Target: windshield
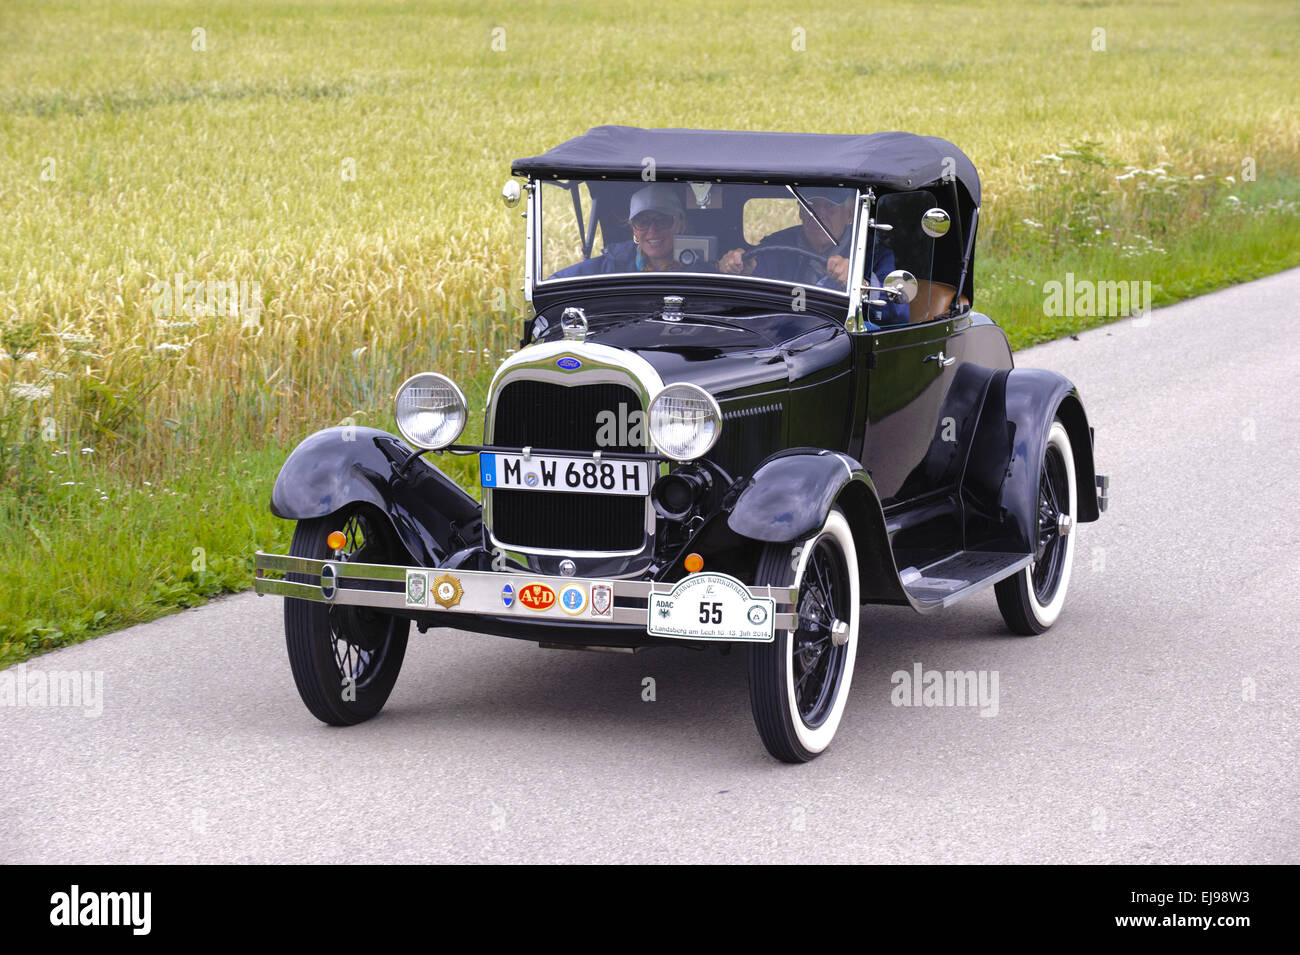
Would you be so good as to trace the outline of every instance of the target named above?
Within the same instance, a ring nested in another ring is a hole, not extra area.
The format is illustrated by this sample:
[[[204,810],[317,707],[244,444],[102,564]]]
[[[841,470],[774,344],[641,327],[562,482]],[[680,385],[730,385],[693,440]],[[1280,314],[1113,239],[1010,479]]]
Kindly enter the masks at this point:
[[[795,192],[785,185],[585,180],[540,181],[536,272],[539,282],[652,271],[693,271],[733,276],[740,280],[761,279],[846,293],[855,237],[856,189],[800,186]]]

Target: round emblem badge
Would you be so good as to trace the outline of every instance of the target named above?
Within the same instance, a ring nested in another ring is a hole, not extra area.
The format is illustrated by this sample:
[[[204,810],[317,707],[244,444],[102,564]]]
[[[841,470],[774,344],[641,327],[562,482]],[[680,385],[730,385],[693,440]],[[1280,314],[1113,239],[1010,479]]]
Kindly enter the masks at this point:
[[[562,609],[570,615],[577,615],[582,613],[587,609],[588,597],[586,591],[582,586],[571,584],[564,587],[560,592],[558,600]]]
[[[756,604],[750,607],[748,611],[748,618],[751,624],[757,626],[762,624],[768,619],[768,611],[764,606]]]
[[[525,475],[524,480],[527,486],[531,487],[535,487],[539,484],[539,479],[536,473],[529,473]]]

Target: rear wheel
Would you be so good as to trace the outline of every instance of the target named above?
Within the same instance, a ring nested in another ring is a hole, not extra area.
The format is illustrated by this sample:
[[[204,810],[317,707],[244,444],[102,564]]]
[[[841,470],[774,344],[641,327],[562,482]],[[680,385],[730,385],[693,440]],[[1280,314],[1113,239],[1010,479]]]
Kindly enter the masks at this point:
[[[767,544],[760,559],[756,584],[774,586],[799,585],[798,630],[777,632],[773,643],[750,645],[749,678],[751,706],[757,728],[767,750],[779,760],[794,763],[809,761],[828,748],[841,720],[850,688],[857,648],[859,624],[859,585],[856,555],[851,529],[842,512],[834,508],[820,532],[796,549],[787,544]]]
[[[995,585],[998,606],[1008,627],[1019,635],[1035,635],[1045,632],[1058,618],[1064,603],[1069,582],[1075,547],[1075,520],[1077,513],[1077,487],[1072,447],[1064,424],[1058,419],[1053,421],[1041,465],[1034,556],[1027,568]]]
[[[284,609],[287,648],[294,679],[303,702],[314,716],[330,725],[352,725],[371,718],[381,710],[391,692],[402,664],[410,628],[410,620],[368,608],[286,598]],[[289,552],[295,557],[368,563],[406,563],[405,557],[388,522],[369,508],[353,505],[329,517],[298,521]],[[345,535],[346,544],[339,554],[329,548],[325,538],[336,529]],[[290,573],[288,579],[312,583],[306,575]]]

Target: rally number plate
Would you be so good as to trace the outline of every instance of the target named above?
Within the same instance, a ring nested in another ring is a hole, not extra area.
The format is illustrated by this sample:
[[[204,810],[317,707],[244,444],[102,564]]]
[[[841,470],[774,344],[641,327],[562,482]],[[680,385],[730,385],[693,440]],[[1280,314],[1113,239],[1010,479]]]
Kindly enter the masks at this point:
[[[653,461],[605,461],[583,458],[530,455],[527,459],[521,454],[480,452],[480,468],[481,486],[490,489],[528,490],[630,496],[648,496],[653,480]]]
[[[775,602],[772,598],[753,598],[744,584],[725,574],[701,573],[689,576],[676,584],[669,593],[652,593],[649,599],[648,632],[654,635],[701,640],[771,642],[774,638],[774,616]]]

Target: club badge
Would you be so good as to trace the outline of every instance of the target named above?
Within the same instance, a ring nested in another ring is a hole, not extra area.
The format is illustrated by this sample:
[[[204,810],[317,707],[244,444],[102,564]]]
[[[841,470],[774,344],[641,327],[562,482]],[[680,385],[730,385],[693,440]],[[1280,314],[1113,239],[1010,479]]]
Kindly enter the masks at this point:
[[[433,581],[433,596],[436,603],[448,609],[458,604],[463,594],[463,589],[459,579],[450,574],[443,574]]]
[[[612,615],[613,602],[612,587],[607,584],[593,584],[590,591],[591,614],[595,616],[608,616]]]
[[[428,606],[428,581],[427,574],[422,571],[408,570],[406,576],[406,597],[405,602],[407,606],[424,607]]]
[[[549,587],[539,583],[530,583],[522,588],[519,592],[519,600],[528,609],[541,612],[549,609],[556,603],[556,593]]]
[[[576,584],[569,584],[561,589],[558,600],[562,610],[566,613],[572,615],[582,614],[586,610],[588,603],[588,596],[584,588]]]

